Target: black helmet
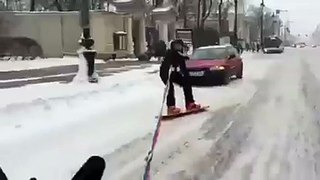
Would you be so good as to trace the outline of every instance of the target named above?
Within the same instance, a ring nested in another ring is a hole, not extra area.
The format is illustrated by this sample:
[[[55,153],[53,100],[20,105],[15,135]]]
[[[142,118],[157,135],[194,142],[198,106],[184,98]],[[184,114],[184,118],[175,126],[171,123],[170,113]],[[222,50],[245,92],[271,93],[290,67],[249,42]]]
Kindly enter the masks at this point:
[[[174,45],[176,44],[180,44],[182,47],[186,47],[185,42],[184,44],[183,40],[179,39],[177,39],[173,40],[170,44],[170,48],[173,49],[174,49]]]

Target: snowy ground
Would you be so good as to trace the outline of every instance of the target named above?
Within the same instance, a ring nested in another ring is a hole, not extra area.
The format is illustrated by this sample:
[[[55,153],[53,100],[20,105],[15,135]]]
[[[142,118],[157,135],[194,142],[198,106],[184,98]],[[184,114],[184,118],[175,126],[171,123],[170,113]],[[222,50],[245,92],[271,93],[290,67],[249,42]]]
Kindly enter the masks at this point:
[[[163,86],[160,82],[157,74],[151,73],[158,69],[158,65],[142,70],[135,70],[118,74],[112,77],[104,78],[98,85],[90,84],[64,84],[52,83],[28,86],[21,88],[4,89],[0,90],[0,114],[1,118],[0,125],[0,159],[1,165],[11,179],[22,179],[33,176],[43,179],[68,179],[78,167],[88,156],[93,154],[106,155],[137,138],[142,137],[154,130],[154,117],[158,112]],[[231,98],[236,95],[231,84],[230,88],[216,87],[213,97]],[[211,87],[206,89],[196,89],[195,94],[202,94],[212,91]],[[212,99],[203,98],[199,96],[197,100],[209,105]],[[150,144],[149,139],[143,146],[143,156],[146,152]],[[218,98],[219,103],[213,103],[223,105],[222,98]],[[242,89],[250,92],[250,87]],[[137,161],[143,162],[143,157]],[[204,121],[197,121],[198,125]],[[215,104],[213,108],[219,108]],[[230,93],[225,93],[226,89]],[[26,149],[21,152],[21,148]],[[250,73],[253,69],[246,72]]]
[[[200,88],[195,88],[194,93],[197,101],[212,106],[208,112],[164,123],[161,132],[152,165],[152,179],[170,179],[174,180],[189,179],[198,176],[201,180],[214,179],[230,180],[237,179],[262,179],[317,179],[319,146],[317,140],[320,136],[314,112],[320,102],[316,95],[320,88],[316,85],[320,76],[317,70],[320,64],[313,60],[318,50],[299,50],[291,49],[281,55],[244,54],[244,79],[233,81],[229,86]],[[10,179],[15,180],[27,179],[33,176],[48,180],[59,179],[68,180],[88,157],[95,154],[103,156],[108,161],[104,180],[141,179],[144,165],[144,159],[151,143],[151,136],[155,126],[155,117],[159,110],[163,88],[157,73],[151,73],[159,68],[155,65],[149,68],[121,73],[104,79],[98,84],[58,84],[54,83],[28,86],[17,88],[0,90],[0,165]],[[181,89],[176,88],[178,105],[183,106]]]
[[[78,62],[78,57],[68,56],[66,56],[62,58],[48,58],[42,59],[38,58],[34,60],[7,60],[9,61],[4,60],[0,60],[0,72],[13,71],[27,70],[44,68],[61,66],[74,65],[78,65],[79,61]],[[114,61],[136,61],[139,59],[135,58],[119,58]],[[100,59],[96,59],[96,64],[101,64],[105,63],[105,61]],[[155,58],[151,59],[154,60],[154,59]]]

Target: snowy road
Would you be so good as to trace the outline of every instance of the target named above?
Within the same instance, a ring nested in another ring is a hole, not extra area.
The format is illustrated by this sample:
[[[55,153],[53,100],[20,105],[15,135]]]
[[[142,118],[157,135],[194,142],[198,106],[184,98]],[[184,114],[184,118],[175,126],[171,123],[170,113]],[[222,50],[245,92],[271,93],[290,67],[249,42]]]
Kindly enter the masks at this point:
[[[285,53],[280,55],[247,54],[244,58],[244,80],[234,80],[229,86],[219,87],[195,88],[194,93],[197,101],[211,106],[209,112],[163,123],[159,141],[152,164],[152,179],[161,180],[178,180],[191,179],[210,180],[214,179],[229,180],[289,180],[320,179],[320,123],[319,119],[320,91],[320,61],[317,59],[320,49],[287,49]],[[95,154],[102,155],[106,160],[107,164],[104,180],[141,180],[144,164],[144,159],[151,143],[151,134],[155,126],[154,117],[157,113],[160,104],[163,87],[157,74],[151,73],[158,67],[152,67],[145,70],[135,70],[106,78],[100,85],[65,85],[53,84],[37,86],[28,86],[18,89],[0,90],[0,107],[0,165],[11,180],[27,179],[33,176],[48,180],[55,179],[68,180],[89,156]],[[177,101],[182,107],[183,99],[178,89]]]

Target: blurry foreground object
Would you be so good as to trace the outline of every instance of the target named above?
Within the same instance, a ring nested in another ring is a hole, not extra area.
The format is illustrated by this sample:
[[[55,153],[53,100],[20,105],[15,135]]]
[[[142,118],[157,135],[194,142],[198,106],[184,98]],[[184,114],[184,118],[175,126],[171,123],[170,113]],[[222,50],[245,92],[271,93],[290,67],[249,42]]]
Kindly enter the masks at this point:
[[[98,156],[93,156],[91,157],[90,157],[75,175],[72,179],[73,180],[101,180],[106,165],[104,159]]]

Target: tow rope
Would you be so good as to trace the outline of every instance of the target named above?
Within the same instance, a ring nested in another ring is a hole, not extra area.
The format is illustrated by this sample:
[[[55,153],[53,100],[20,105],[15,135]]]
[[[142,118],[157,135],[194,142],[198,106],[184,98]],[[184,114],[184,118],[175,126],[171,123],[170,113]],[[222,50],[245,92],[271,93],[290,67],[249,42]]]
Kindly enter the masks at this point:
[[[170,66],[168,74],[169,75],[167,80],[163,95],[161,107],[159,113],[157,117],[157,123],[156,128],[153,135],[151,148],[146,158],[145,157],[146,164],[144,173],[143,180],[150,180],[150,176],[151,162],[153,158],[153,155],[155,147],[157,143],[158,138],[160,131],[162,114],[166,98],[170,85],[169,87],[170,82],[170,78],[172,70],[171,66]]]

